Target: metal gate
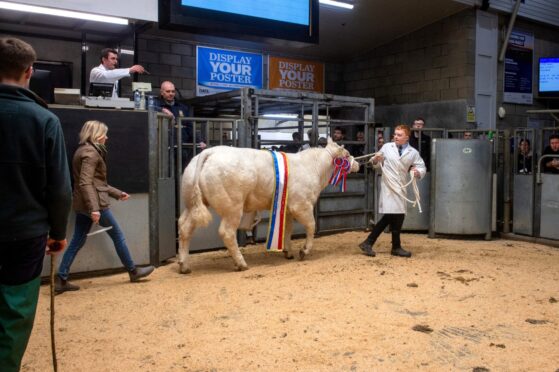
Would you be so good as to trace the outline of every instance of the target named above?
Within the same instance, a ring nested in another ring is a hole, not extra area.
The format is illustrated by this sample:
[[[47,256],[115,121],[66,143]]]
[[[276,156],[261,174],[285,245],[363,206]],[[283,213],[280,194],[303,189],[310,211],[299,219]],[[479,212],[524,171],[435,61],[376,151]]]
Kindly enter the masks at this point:
[[[535,158],[533,155],[533,148],[536,144],[535,129],[521,128],[514,131],[513,144],[514,142],[513,161],[513,232],[519,234],[534,236],[534,231],[535,188]]]
[[[551,160],[555,159],[559,159],[559,155],[547,155],[541,155],[538,159],[536,180],[539,191],[539,216],[537,223],[539,222],[539,237],[549,239],[559,239],[559,231],[558,227],[559,215],[559,173],[546,173],[545,164]],[[540,142],[542,151],[540,154],[544,154],[550,142],[549,138],[551,134],[559,135],[559,129],[555,128],[544,128],[541,132]]]

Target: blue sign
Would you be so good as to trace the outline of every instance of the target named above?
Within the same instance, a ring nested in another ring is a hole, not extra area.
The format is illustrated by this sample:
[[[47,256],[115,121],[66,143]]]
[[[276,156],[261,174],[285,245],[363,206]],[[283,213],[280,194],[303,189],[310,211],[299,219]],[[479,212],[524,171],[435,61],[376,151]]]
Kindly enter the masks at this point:
[[[260,89],[263,87],[263,56],[259,54],[197,46],[197,90],[196,95],[201,96],[248,87]]]

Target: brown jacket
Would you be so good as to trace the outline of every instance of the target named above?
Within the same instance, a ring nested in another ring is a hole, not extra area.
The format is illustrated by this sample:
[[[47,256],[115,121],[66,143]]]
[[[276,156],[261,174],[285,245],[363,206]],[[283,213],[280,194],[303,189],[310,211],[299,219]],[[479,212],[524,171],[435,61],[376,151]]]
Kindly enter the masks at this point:
[[[85,143],[78,148],[75,153],[73,158],[72,165],[74,184],[73,197],[73,206],[76,211],[89,214],[94,211],[98,211],[106,209],[110,207],[109,196],[118,200],[122,195],[122,191],[115,188],[107,184],[107,169],[105,161],[98,150],[90,143]]]

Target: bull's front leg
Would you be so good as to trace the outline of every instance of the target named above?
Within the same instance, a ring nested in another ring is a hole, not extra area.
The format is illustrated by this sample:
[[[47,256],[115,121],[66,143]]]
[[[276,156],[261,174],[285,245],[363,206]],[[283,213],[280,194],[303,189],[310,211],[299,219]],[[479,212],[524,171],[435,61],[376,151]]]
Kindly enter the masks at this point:
[[[286,216],[285,229],[285,236],[284,234],[285,242],[285,246],[283,251],[285,259],[292,259],[294,258],[293,254],[291,250],[291,240],[293,224],[293,219],[292,215],[288,212]]]
[[[242,210],[241,213],[237,215],[232,215],[222,216],[222,220],[219,229],[219,233],[232,258],[233,258],[237,271],[243,271],[249,269],[239,249],[237,241],[236,231],[239,226],[241,218]]]
[[[315,230],[315,221],[313,211],[313,207],[311,203],[306,203],[293,211],[293,215],[297,221],[301,223],[304,227],[306,232],[306,239],[304,248],[300,250],[299,255],[301,260],[305,258],[305,256],[309,254],[312,249]]]

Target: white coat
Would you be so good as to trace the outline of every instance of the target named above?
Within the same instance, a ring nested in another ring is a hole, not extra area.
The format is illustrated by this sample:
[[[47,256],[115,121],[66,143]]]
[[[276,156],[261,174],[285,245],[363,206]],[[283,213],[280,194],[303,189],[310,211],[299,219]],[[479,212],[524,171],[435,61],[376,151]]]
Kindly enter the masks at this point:
[[[425,163],[416,149],[409,145],[403,151],[400,157],[397,146],[393,141],[384,145],[379,151],[384,157],[383,167],[387,170],[399,175],[401,185],[403,185],[409,182],[409,172],[411,167],[415,166],[419,173],[422,179],[426,173]],[[379,213],[384,214],[405,214],[407,203],[403,198],[391,190],[386,184],[386,176],[383,171],[381,183],[379,202]],[[372,165],[377,169],[381,168],[380,162]]]

